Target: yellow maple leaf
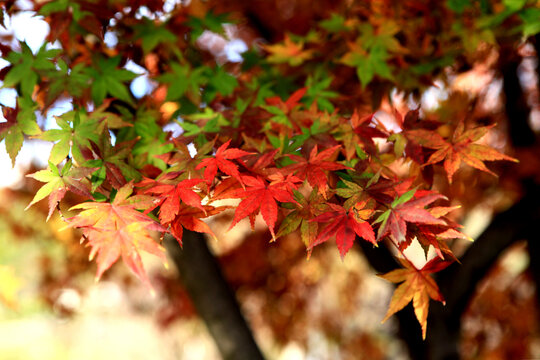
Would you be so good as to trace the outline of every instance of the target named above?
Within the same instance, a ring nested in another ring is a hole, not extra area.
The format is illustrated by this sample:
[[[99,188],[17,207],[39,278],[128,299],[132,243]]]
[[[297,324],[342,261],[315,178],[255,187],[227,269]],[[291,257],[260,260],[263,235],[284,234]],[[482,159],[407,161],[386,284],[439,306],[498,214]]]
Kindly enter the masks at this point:
[[[297,66],[301,64],[305,61],[309,59],[313,56],[313,50],[304,50],[304,46],[303,42],[296,43],[292,41],[288,35],[286,35],[283,44],[267,45],[263,48],[270,53],[267,59],[270,63],[287,63],[292,66]]]

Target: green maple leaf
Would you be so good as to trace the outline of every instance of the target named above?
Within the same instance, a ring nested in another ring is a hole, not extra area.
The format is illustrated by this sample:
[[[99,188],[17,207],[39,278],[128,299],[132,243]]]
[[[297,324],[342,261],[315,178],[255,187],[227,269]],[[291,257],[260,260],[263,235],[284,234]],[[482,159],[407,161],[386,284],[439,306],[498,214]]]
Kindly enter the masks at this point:
[[[208,86],[205,90],[203,98],[204,101],[209,102],[219,93],[224,96],[227,96],[233,94],[234,90],[238,85],[236,78],[225,71],[223,67],[217,67],[214,69],[214,73],[209,76]]]
[[[21,52],[14,51],[9,53],[5,60],[11,63],[12,67],[3,80],[3,87],[14,87],[19,84],[21,93],[23,97],[31,98],[33,91],[39,80],[38,72],[48,70],[55,70],[55,65],[51,59],[57,56],[61,50],[57,49],[53,49],[47,50],[45,44],[40,48],[38,52],[34,55],[31,50],[25,42],[21,42]]]
[[[363,87],[369,84],[375,75],[391,80],[393,79],[392,69],[388,64],[388,60],[392,57],[391,53],[402,53],[407,51],[399,43],[394,35],[401,29],[393,22],[387,22],[379,27],[375,33],[372,26],[365,24],[360,27],[361,34],[355,42],[349,44],[350,51],[342,57],[341,62],[349,66],[356,67],[358,76]]]
[[[135,39],[141,39],[143,52],[146,54],[150,52],[161,43],[164,43],[169,45],[173,44],[177,41],[177,37],[163,26],[164,25],[158,26],[152,21],[148,19],[144,19],[142,23],[134,26],[135,33],[134,36]]]
[[[313,76],[309,76],[306,81],[305,86],[307,89],[304,99],[306,106],[309,107],[314,102],[316,102],[319,109],[330,113],[334,112],[335,109],[330,100],[338,97],[339,93],[329,90],[328,90],[333,80],[332,76],[318,69],[315,72]]]
[[[39,11],[39,15],[47,16],[54,13],[68,13],[72,16],[74,21],[77,22],[86,16],[91,15],[91,13],[87,11],[81,11],[80,4],[70,0],[55,0],[48,2],[41,7]]]
[[[349,66],[356,67],[357,71],[357,75],[363,87],[364,87],[370,83],[375,75],[378,75],[383,78],[392,79],[392,74],[391,69],[387,63],[387,61],[390,57],[390,55],[384,47],[378,45],[367,51],[356,51],[347,53],[340,61]]]
[[[133,152],[133,146],[137,139],[122,143],[118,143],[113,146],[108,132],[104,132],[100,139],[99,143],[91,142],[93,153],[97,155],[97,159],[87,161],[84,166],[95,167],[99,169],[92,175],[92,191],[94,191],[107,179],[114,188],[120,188],[126,184],[126,179],[138,181],[141,177],[140,173],[131,165],[129,161]]]
[[[98,58],[95,63],[95,67],[86,68],[86,72],[93,80],[91,86],[91,91],[92,99],[96,105],[100,105],[103,102],[107,95],[114,97],[127,103],[133,105],[134,103],[129,91],[125,82],[133,80],[138,75],[128,70],[119,68],[121,57],[119,56],[109,58]]]
[[[327,201],[321,196],[316,187],[307,199],[298,191],[294,190],[294,199],[297,203],[295,204],[296,208],[284,218],[277,233],[276,237],[280,237],[288,234],[300,228],[301,237],[307,249],[314,243],[316,238],[317,238],[319,226],[317,222],[309,221],[322,213],[328,208]]]
[[[331,33],[335,33],[343,31],[347,31],[350,29],[349,28],[346,24],[346,19],[342,16],[335,13],[332,13],[330,18],[324,20],[319,22],[319,26],[324,29]]]
[[[138,142],[134,145],[132,153],[135,157],[141,157],[145,159],[145,163],[153,165],[162,170],[165,170],[166,166],[165,162],[156,156],[170,152],[175,147],[171,144],[166,142],[166,134],[160,126],[156,123],[157,115],[149,111],[142,110],[138,112],[133,129],[135,134],[138,138]]]
[[[229,14],[215,14],[211,9],[205,14],[204,18],[194,17],[190,17],[186,24],[188,26],[192,28],[191,32],[191,37],[193,41],[197,40],[200,35],[207,29],[215,33],[220,34],[224,33],[223,24],[230,23],[234,22],[228,19]]]
[[[49,198],[49,210],[47,220],[48,221],[58,204],[65,195],[68,190],[90,198],[92,197],[89,188],[89,182],[85,179],[96,169],[81,167],[73,167],[70,160],[63,166],[61,173],[56,165],[51,162],[46,170],[41,170],[35,173],[26,175],[46,184],[39,189],[31,202],[26,208],[27,209],[34,204],[48,196]]]
[[[80,63],[70,68],[68,66],[64,60],[60,59],[57,62],[57,68],[45,73],[50,80],[50,83],[47,94],[47,100],[51,102],[55,100],[58,96],[64,92],[75,98],[82,96],[85,89],[89,87],[91,78],[85,72],[85,65]]]
[[[55,117],[56,122],[60,129],[52,129],[45,132],[38,137],[43,140],[56,142],[51,151],[49,161],[54,164],[58,164],[64,160],[69,154],[70,150],[73,157],[77,163],[82,164],[85,160],[81,152],[83,148],[90,148],[90,141],[99,142],[100,135],[103,131],[105,123],[101,122],[99,118],[89,116],[81,111],[71,111],[60,116]]]
[[[216,112],[207,106],[203,112],[184,116],[184,121],[176,121],[184,130],[184,136],[193,136],[208,133],[217,133],[221,131],[221,127],[230,125],[229,121],[220,112]]]
[[[35,111],[37,107],[31,100],[20,96],[17,100],[17,106],[14,110],[7,107],[3,107],[3,114],[7,121],[0,124],[0,140],[5,140],[6,151],[7,151],[12,161],[12,165],[14,166],[16,157],[22,146],[24,139],[24,135],[28,135],[32,136],[40,134],[41,130],[36,122],[36,118]]]
[[[193,69],[188,65],[183,65],[175,63],[171,63],[171,71],[164,74],[158,77],[157,80],[164,83],[169,84],[166,99],[168,101],[173,101],[181,99],[185,95],[190,95],[192,99],[198,101],[200,98],[200,88],[208,82],[208,68],[203,66]]]

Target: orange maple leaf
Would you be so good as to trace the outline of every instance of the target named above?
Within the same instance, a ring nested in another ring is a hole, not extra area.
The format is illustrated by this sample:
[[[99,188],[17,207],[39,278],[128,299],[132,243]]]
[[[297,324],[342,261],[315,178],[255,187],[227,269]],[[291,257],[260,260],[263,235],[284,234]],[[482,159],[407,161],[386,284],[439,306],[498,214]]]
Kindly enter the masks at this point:
[[[402,282],[396,289],[393,295],[386,315],[382,322],[384,322],[391,316],[398,311],[402,309],[412,300],[415,314],[421,326],[423,340],[426,336],[428,311],[429,307],[429,298],[445,303],[444,299],[435,281],[429,274],[440,271],[452,263],[442,261],[438,258],[434,258],[425,265],[422,269],[418,269],[411,263],[407,260],[401,258],[400,261],[405,268],[394,270],[386,274],[378,275],[378,276],[394,283],[398,283]]]
[[[170,222],[170,232],[177,240],[181,246],[183,245],[182,241],[183,231],[184,228],[196,232],[209,234],[213,239],[217,241],[217,237],[206,223],[200,219],[204,217],[215,215],[231,207],[225,206],[215,207],[207,205],[204,205],[203,210],[182,204],[176,216],[172,222]]]
[[[475,143],[487,133],[493,126],[479,127],[471,129],[465,131],[463,121],[461,121],[457,127],[450,142],[446,140],[436,132],[422,129],[419,129],[407,131],[407,137],[413,141],[425,147],[436,150],[424,165],[434,164],[444,160],[444,168],[447,174],[449,183],[452,183],[452,177],[459,168],[462,161],[473,167],[496,176],[498,176],[488,169],[482,161],[507,160],[517,162],[518,160],[501,153],[490,147]]]
[[[100,279],[103,273],[113,265],[121,255],[124,262],[146,286],[153,290],[145,271],[139,252],[142,250],[158,256],[166,265],[165,249],[153,239],[150,230],[165,232],[165,228],[142,213],[136,210],[141,202],[138,196],[129,197],[133,189],[132,183],[128,183],[118,190],[113,203],[87,202],[74,206],[69,210],[82,209],[79,214],[67,220],[70,227],[82,228],[83,234],[83,240],[87,240],[92,249],[90,255],[90,260],[96,257],[97,266],[96,281]]]

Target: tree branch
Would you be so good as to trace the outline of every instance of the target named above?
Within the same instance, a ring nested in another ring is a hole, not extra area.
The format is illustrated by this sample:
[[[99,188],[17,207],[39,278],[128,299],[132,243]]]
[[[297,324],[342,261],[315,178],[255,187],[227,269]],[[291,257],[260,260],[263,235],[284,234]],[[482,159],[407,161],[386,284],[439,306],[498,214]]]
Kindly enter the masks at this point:
[[[505,98],[505,113],[509,123],[509,131],[510,139],[514,147],[527,147],[533,145],[536,141],[536,135],[530,127],[529,122],[530,109],[527,103],[518,75],[518,68],[522,59],[518,56],[513,48],[501,50],[500,70],[503,78],[503,90]]]
[[[204,235],[196,232],[184,230],[183,239],[183,250],[172,236],[165,236],[164,243],[178,270],[181,280],[191,298],[198,313],[205,323],[217,346],[224,360],[253,360],[264,359],[242,314],[233,292],[228,285],[220,270],[219,265],[208,247]]]

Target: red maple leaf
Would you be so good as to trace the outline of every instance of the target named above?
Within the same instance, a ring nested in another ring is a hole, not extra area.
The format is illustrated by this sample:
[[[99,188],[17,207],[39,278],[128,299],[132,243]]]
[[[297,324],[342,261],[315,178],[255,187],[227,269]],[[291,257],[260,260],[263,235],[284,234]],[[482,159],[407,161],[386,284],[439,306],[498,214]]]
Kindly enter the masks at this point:
[[[479,127],[465,131],[463,121],[458,124],[451,141],[446,140],[436,132],[422,129],[413,130],[407,131],[407,137],[413,141],[427,148],[436,150],[428,159],[425,165],[429,165],[444,161],[443,165],[446,172],[449,183],[452,183],[453,176],[463,162],[473,167],[496,176],[496,174],[489,170],[482,161],[507,160],[516,162],[518,160],[498,152],[494,149],[484,145],[473,143],[483,137],[493,126]]]
[[[189,206],[184,205],[182,204],[174,219],[170,224],[170,230],[172,235],[176,238],[180,245],[182,245],[183,228],[200,233],[207,233],[215,239],[217,239],[215,235],[207,224],[200,219],[204,217],[215,215],[230,207],[226,206],[216,207],[205,205],[202,210]]]
[[[379,216],[374,223],[382,223],[379,229],[377,238],[380,239],[389,233],[398,246],[402,242],[406,240],[407,227],[406,222],[421,224],[446,225],[445,221],[434,216],[427,210],[424,207],[439,199],[446,198],[442,195],[432,191],[418,190],[413,189],[394,200],[389,209]]]
[[[231,139],[218,148],[214,157],[203,159],[199,165],[194,169],[198,170],[205,167],[204,176],[205,179],[208,184],[212,183],[217,173],[218,169],[224,173],[237,179],[242,184],[242,180],[238,170],[238,166],[229,160],[237,159],[252,153],[235,148],[227,149],[231,141]]]
[[[411,242],[415,237],[424,250],[426,258],[431,245],[433,247],[436,253],[442,260],[447,259],[457,260],[451,250],[444,241],[454,239],[467,239],[473,241],[468,236],[457,230],[461,225],[444,216],[450,212],[460,207],[461,206],[447,207],[440,206],[438,207],[433,207],[427,210],[435,217],[443,219],[446,223],[445,225],[437,224],[410,224],[410,228],[407,234],[406,242],[399,244],[400,250],[403,250],[410,245]]]
[[[352,126],[355,134],[359,137],[360,141],[359,143],[365,146],[369,153],[377,153],[375,142],[374,144],[373,138],[386,138],[390,135],[387,132],[383,131],[378,128],[371,125],[375,115],[375,113],[369,114],[366,116],[360,117],[357,111],[355,110],[350,120]]]
[[[145,194],[151,194],[157,196],[157,200],[151,208],[145,210],[146,214],[158,206],[160,207],[159,216],[161,223],[165,225],[171,222],[180,211],[180,205],[181,201],[186,204],[199,209],[205,212],[204,208],[201,204],[201,197],[192,188],[205,180],[201,179],[186,179],[174,184],[167,183],[167,181],[178,175],[170,172],[158,181],[146,179],[135,185],[141,187],[152,186],[144,191]]]
[[[340,146],[341,145],[337,145],[317,153],[317,145],[315,145],[312,150],[308,159],[298,155],[287,154],[287,156],[297,162],[281,170],[285,173],[293,173],[302,180],[307,179],[308,182],[314,189],[316,186],[324,197],[328,188],[328,178],[325,171],[332,171],[336,170],[347,169],[347,166],[331,161],[326,160],[331,157]]]
[[[313,247],[326,241],[333,236],[335,236],[338,249],[342,258],[345,256],[352,246],[357,235],[374,244],[376,244],[375,234],[370,224],[366,220],[373,214],[373,209],[365,208],[366,202],[358,202],[354,208],[348,211],[341,206],[332,203],[328,204],[333,211],[326,212],[312,219],[311,221],[320,222],[329,222],[319,234],[314,243],[309,245],[308,251],[311,251]]]
[[[280,108],[286,112],[284,113],[289,113],[293,108],[300,104],[300,101],[307,91],[307,87],[296,90],[284,103],[279,96],[271,97],[266,99],[267,104],[279,107]]]
[[[274,159],[276,155],[279,151],[279,149],[274,149],[262,154],[253,154],[245,159],[243,164],[248,171],[253,175],[261,176],[265,178],[277,172],[278,170],[274,164]]]
[[[276,201],[283,202],[295,202],[292,193],[291,188],[295,188],[295,182],[299,181],[296,177],[290,176],[281,180],[274,181],[267,185],[265,181],[259,177],[244,176],[243,179],[247,189],[238,189],[230,194],[233,196],[243,198],[236,210],[230,229],[237,223],[244,218],[248,216],[255,216],[260,211],[264,221],[268,226],[272,235],[272,240],[276,239],[274,231],[274,227],[277,220],[278,210],[278,205]]]

